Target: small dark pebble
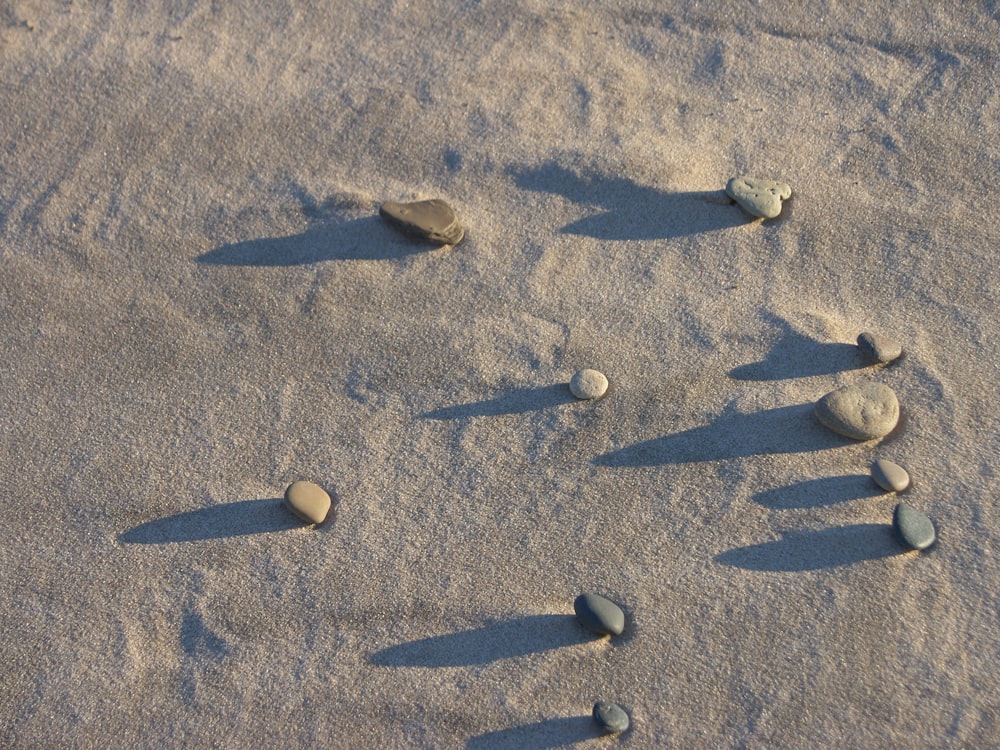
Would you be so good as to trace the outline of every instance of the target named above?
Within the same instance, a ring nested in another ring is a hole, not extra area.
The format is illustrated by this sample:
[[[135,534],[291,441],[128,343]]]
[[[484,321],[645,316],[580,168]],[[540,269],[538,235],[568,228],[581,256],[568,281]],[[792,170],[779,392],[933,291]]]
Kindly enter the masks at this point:
[[[630,723],[628,715],[622,707],[617,704],[611,702],[599,701],[594,706],[592,714],[594,720],[601,730],[607,733],[619,733],[628,729]]]
[[[574,608],[578,620],[582,626],[589,630],[600,634],[619,635],[623,632],[625,623],[624,612],[613,602],[601,596],[594,594],[581,594],[574,602]]]
[[[899,539],[904,545],[917,550],[924,550],[933,545],[936,539],[936,533],[933,523],[926,515],[906,504],[900,503],[895,506],[893,518],[893,527]]]

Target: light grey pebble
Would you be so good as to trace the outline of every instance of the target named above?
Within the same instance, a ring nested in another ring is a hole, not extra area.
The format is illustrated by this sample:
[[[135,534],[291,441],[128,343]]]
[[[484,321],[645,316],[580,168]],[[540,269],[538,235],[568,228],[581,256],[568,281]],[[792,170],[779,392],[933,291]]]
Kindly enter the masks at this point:
[[[284,499],[285,504],[291,512],[304,521],[314,524],[320,524],[325,521],[332,505],[330,495],[316,484],[306,481],[297,481],[289,485],[285,492]]]
[[[857,346],[865,357],[869,360],[876,363],[888,363],[902,356],[902,347],[892,339],[872,332],[862,332],[857,339]]]
[[[580,399],[594,399],[599,398],[605,394],[608,388],[609,384],[605,375],[599,371],[590,368],[581,370],[574,374],[569,383],[569,387],[574,396]]]
[[[899,416],[899,406],[897,398],[892,389],[882,383],[871,382],[860,385],[848,385],[826,394],[816,403],[814,411],[816,416],[821,423],[834,432],[856,440],[864,441],[883,437],[889,434],[896,426]]]
[[[910,477],[906,470],[901,466],[887,459],[878,459],[872,464],[871,475],[876,485],[889,492],[902,492],[910,486]]]
[[[620,705],[611,702],[599,701],[594,705],[592,715],[595,722],[601,730],[607,733],[619,733],[628,729],[629,725],[629,719],[628,715]]]
[[[380,206],[379,213],[389,223],[406,234],[442,244],[455,245],[464,237],[464,230],[454,211],[444,200],[432,199],[416,202],[404,203],[386,202]]]
[[[613,602],[599,595],[593,594],[581,594],[574,602],[574,609],[578,620],[583,627],[595,633],[613,635],[619,635],[624,631],[625,619],[624,612]]]
[[[768,180],[747,176],[740,176],[730,180],[726,187],[726,193],[750,214],[767,219],[776,217],[780,214],[782,207],[782,201],[791,198],[791,189],[789,185],[783,182]]]
[[[895,508],[893,518],[893,526],[901,542],[910,547],[917,550],[923,550],[928,548],[935,542],[936,532],[932,521],[923,513],[903,503],[899,503]]]

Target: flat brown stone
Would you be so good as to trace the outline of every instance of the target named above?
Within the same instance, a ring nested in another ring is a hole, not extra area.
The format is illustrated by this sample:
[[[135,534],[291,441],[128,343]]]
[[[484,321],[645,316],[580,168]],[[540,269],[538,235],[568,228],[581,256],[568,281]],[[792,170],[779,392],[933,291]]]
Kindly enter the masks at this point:
[[[447,245],[456,245],[464,236],[464,230],[454,211],[445,201],[438,199],[406,203],[387,202],[382,204],[379,210],[380,215],[393,226],[407,235]]]
[[[316,484],[306,481],[295,481],[286,490],[284,498],[285,505],[294,514],[307,523],[320,524],[325,521],[332,505],[330,495]]]

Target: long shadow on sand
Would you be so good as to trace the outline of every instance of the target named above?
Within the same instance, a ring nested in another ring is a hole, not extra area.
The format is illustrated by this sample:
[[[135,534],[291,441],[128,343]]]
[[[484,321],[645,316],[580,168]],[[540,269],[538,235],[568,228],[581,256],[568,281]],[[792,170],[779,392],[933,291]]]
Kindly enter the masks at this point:
[[[863,368],[867,365],[856,345],[841,343],[822,343],[789,329],[764,360],[739,366],[728,372],[732,378],[744,381],[770,381],[831,374]]]
[[[561,228],[561,233],[607,240],[647,240],[676,238],[740,226],[754,220],[729,200],[724,191],[666,192],[652,187],[640,185],[627,178],[593,173],[579,174],[554,162],[537,168],[508,170],[518,187],[531,191],[558,194],[576,203],[603,208],[604,212],[579,219]]]
[[[818,423],[813,416],[813,404],[802,404],[771,409],[749,414],[735,413],[723,414],[709,424],[639,443],[598,456],[592,460],[595,465],[614,467],[628,466],[637,467],[725,460],[760,455],[808,452],[843,447],[854,442],[833,433]]]
[[[896,541],[891,525],[885,524],[858,524],[819,530],[783,532],[782,539],[730,550],[716,556],[715,561],[725,565],[751,570],[773,572],[799,572],[844,566],[863,561],[883,558],[900,554],[906,550]]]
[[[808,480],[758,493],[753,498],[757,503],[775,509],[813,508],[855,500],[879,496],[885,493],[875,485],[869,475],[842,475]]]
[[[304,523],[292,515],[284,506],[282,500],[274,498],[239,501],[181,513],[141,524],[119,535],[119,541],[132,544],[162,544],[237,537],[256,534],[280,532],[303,527]],[[329,527],[335,516],[335,506],[322,526]]]
[[[488,417],[537,411],[578,401],[572,395],[565,384],[555,384],[548,386],[515,388],[491,399],[445,407],[422,413],[417,416],[422,419],[445,420],[474,417]]]
[[[466,750],[522,750],[526,748],[536,748],[540,750],[568,747],[603,735],[599,732],[590,716],[575,716],[549,719],[534,723],[479,735],[468,740],[466,744]]]
[[[367,217],[359,219],[341,221],[331,218],[320,220],[304,232],[291,236],[255,239],[223,245],[195,258],[198,263],[210,265],[253,266],[289,266],[335,260],[387,260],[436,249],[441,246],[408,239],[390,228],[378,217]]]
[[[595,636],[583,630],[574,617],[569,615],[534,615],[493,623],[477,629],[426,638],[386,648],[372,655],[369,662],[378,666],[405,667],[447,667],[481,665],[504,659],[595,641]]]

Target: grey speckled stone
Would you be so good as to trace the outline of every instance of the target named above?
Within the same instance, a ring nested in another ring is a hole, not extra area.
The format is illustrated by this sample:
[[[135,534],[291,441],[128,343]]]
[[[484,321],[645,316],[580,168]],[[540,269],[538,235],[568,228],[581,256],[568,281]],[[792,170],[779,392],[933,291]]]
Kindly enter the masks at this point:
[[[599,727],[606,733],[619,733],[628,729],[629,725],[629,717],[623,708],[617,704],[603,701],[599,701],[594,706],[592,714],[594,720]]]
[[[789,185],[782,182],[767,180],[746,176],[740,176],[730,180],[726,187],[726,193],[750,214],[767,219],[776,217],[780,214],[782,207],[782,201],[791,198],[791,189]]]
[[[406,203],[385,202],[379,209],[380,215],[394,227],[411,236],[447,245],[456,245],[464,236],[464,230],[452,208],[445,201],[438,199]]]
[[[916,550],[923,550],[928,548],[936,541],[936,534],[934,526],[930,519],[919,511],[903,503],[899,503],[894,510],[893,525],[898,537],[902,543]]]
[[[583,369],[574,374],[569,384],[569,387],[574,396],[580,399],[594,399],[599,398],[605,394],[609,385],[607,378],[603,373],[593,369]]]
[[[618,635],[623,632],[625,623],[624,613],[614,602],[595,594],[584,594],[577,597],[574,603],[574,609],[578,620],[582,626],[591,631],[601,634]]]
[[[332,505],[331,499],[328,493],[316,484],[306,481],[296,481],[287,487],[284,498],[285,504],[291,512],[304,521],[314,524],[320,524],[325,521]]]
[[[877,363],[888,363],[902,356],[902,347],[894,341],[884,336],[870,332],[862,332],[857,339],[857,345],[861,352],[869,361]]]
[[[870,474],[877,485],[888,492],[901,492],[908,488],[910,483],[910,477],[904,468],[893,462],[886,459],[878,459],[873,463]]]
[[[816,403],[814,411],[819,421],[834,432],[856,440],[864,441],[883,437],[889,434],[896,426],[899,416],[899,405],[895,393],[886,385],[872,382],[859,385],[849,385],[827,394]]]

